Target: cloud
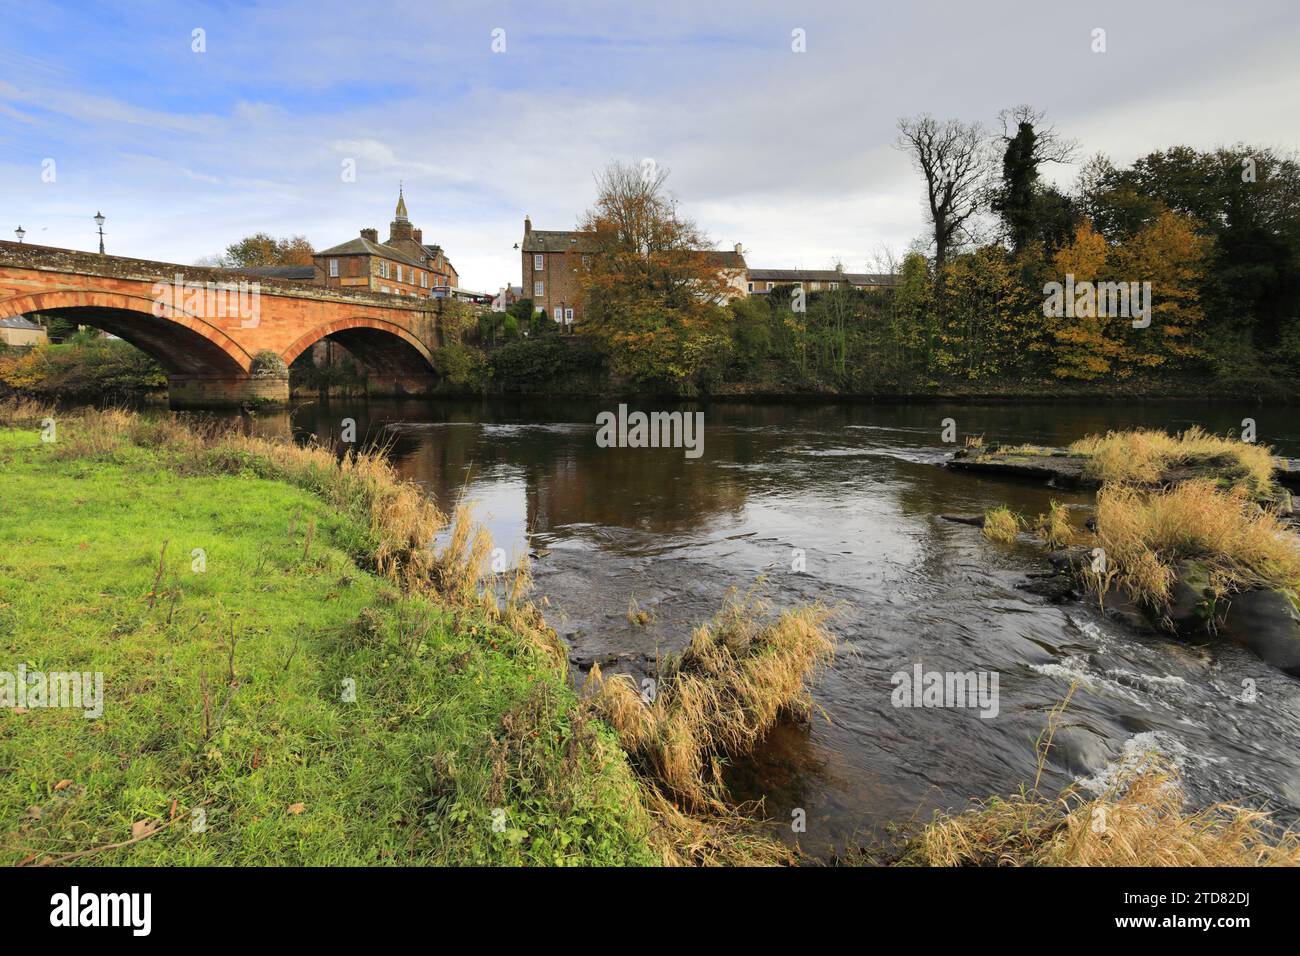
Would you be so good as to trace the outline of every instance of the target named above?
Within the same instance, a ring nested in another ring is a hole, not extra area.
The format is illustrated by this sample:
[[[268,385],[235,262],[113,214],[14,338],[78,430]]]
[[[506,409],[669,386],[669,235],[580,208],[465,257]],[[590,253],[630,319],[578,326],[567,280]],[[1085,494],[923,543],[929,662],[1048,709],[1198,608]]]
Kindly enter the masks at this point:
[[[93,247],[86,222],[98,207],[108,215],[111,251],[188,262],[256,231],[303,235],[322,248],[389,221],[401,179],[414,222],[446,248],[469,288],[492,289],[519,278],[518,242],[525,212],[539,228],[571,228],[594,197],[593,173],[611,159],[635,162],[648,156],[667,168],[684,209],[724,248],[741,241],[754,265],[822,267],[837,259],[859,269],[884,245],[900,250],[925,230],[920,181],[894,143],[896,118],[923,111],[992,123],[999,109],[1025,101],[1046,110],[1061,132],[1122,161],[1175,142],[1204,147],[1245,139],[1292,149],[1300,140],[1300,66],[1287,48],[1300,23],[1294,4],[1269,0],[1229,11],[1209,2],[1093,3],[1084,11],[1007,1],[977,5],[709,4],[672,2],[615,9],[600,3],[361,7],[341,2],[197,6],[133,5],[93,15],[77,4],[23,12],[0,49],[8,81],[0,83],[0,207],[51,244]],[[190,52],[190,30],[207,30],[207,53]],[[1091,29],[1107,29],[1108,51],[1091,53]],[[41,182],[40,162],[58,159],[58,182]],[[491,30],[506,30],[507,52],[492,53]],[[790,49],[794,28],[805,30],[807,53]],[[342,181],[344,158],[356,159],[356,182]],[[1057,169],[1048,175],[1068,185],[1074,169]]]

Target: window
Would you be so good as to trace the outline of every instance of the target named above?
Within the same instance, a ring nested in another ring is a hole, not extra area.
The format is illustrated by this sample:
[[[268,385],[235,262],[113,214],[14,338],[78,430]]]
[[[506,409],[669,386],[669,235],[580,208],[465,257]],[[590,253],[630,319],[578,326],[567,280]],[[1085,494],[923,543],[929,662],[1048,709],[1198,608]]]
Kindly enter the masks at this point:
[[[331,258],[329,261],[329,277],[339,277],[339,262],[337,258]]]
[[[564,314],[565,324],[572,324],[574,319],[574,310],[571,308],[566,308]]]
[[[752,293],[753,291],[754,293],[755,285],[753,282],[749,282],[748,285],[748,291]]]
[[[766,286],[768,291],[772,290],[774,287],[774,283],[772,282],[767,282]]]
[[[387,294],[390,292],[389,287],[385,285],[381,285],[381,292]]]
[[[831,282],[828,287],[832,290],[837,290],[839,286],[839,282]]]
[[[542,297],[544,294],[544,281],[535,281],[534,286],[534,297]]]
[[[420,276],[420,284],[422,288],[427,288],[428,284],[428,274],[421,271]]]
[[[543,270],[544,264],[544,256],[541,254],[534,254],[534,271],[539,271]]]
[[[386,279],[390,277],[390,270],[389,263],[385,260],[380,260],[379,265],[379,273],[382,278]]]
[[[399,263],[396,270],[396,278],[398,282],[403,282],[403,267]]]
[[[554,312],[554,320],[557,322],[561,322],[563,318],[563,311],[561,307],[555,307]]]

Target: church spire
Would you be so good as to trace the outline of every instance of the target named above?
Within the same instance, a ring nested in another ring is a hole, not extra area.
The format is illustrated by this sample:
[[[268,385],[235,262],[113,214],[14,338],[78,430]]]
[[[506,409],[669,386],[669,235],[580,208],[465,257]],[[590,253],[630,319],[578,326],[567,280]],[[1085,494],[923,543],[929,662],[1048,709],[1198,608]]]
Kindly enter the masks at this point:
[[[407,208],[404,200],[403,189],[402,185],[399,180],[399,197],[396,209],[396,220],[400,222],[405,222],[409,221]]]

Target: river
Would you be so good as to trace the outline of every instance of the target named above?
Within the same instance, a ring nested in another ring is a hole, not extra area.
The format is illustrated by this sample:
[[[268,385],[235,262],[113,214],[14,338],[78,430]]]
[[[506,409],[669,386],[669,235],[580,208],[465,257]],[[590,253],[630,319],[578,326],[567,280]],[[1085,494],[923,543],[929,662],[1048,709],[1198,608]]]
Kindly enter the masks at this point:
[[[729,590],[758,588],[776,606],[819,600],[834,606],[839,655],[812,687],[817,713],[809,724],[778,727],[754,756],[733,763],[727,774],[733,796],[761,800],[775,833],[820,856],[882,836],[888,823],[925,821],[933,812],[1033,784],[1036,741],[1049,711],[1078,679],[1080,686],[1055,738],[1040,789],[1051,794],[1074,782],[1101,788],[1120,765],[1149,749],[1159,750],[1181,767],[1192,804],[1228,798],[1274,809],[1287,822],[1300,818],[1300,683],[1233,645],[1194,646],[1133,631],[1100,613],[1095,603],[1052,605],[1015,587],[1045,564],[1036,546],[992,544],[976,528],[941,520],[943,513],[977,513],[996,503],[1035,516],[1054,499],[1085,509],[1092,495],[949,472],[939,466],[955,446],[942,441],[942,420],[954,418],[958,437],[1061,445],[1090,433],[1137,425],[1240,430],[1243,417],[1256,419],[1259,437],[1288,455],[1300,455],[1300,419],[1293,408],[1247,404],[1130,403],[1022,404],[713,403],[679,408],[704,411],[704,454],[692,461],[679,449],[610,449],[596,446],[596,414],[617,404],[530,397],[514,400],[307,404],[293,412],[294,428],[330,440],[351,417],[360,439],[387,441],[394,464],[447,510],[463,490],[507,552],[533,552],[537,597],[546,596],[548,618],[569,644],[576,678],[596,659],[603,669],[641,673],[720,606]],[[926,671],[997,673],[997,715],[969,707],[894,707],[891,676],[919,665]],[[652,616],[645,627],[628,622],[630,599]],[[805,832],[792,832],[797,811],[807,818]]]

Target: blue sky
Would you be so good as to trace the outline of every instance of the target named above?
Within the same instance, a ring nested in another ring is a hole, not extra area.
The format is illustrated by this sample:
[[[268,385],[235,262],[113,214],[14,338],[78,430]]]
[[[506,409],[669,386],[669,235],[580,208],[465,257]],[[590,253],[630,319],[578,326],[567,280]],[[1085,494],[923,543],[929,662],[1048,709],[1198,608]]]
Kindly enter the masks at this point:
[[[720,248],[742,243],[752,266],[868,269],[884,247],[899,253],[925,229],[919,179],[893,145],[897,117],[924,111],[994,124],[998,110],[1025,102],[1046,111],[1063,133],[1122,162],[1176,142],[1205,147],[1242,140],[1294,151],[1300,144],[1300,9],[1292,2],[1017,2],[495,3],[5,2],[0,8],[0,237],[22,223],[31,242],[94,249],[93,213],[103,210],[110,252],[189,263],[250,233],[305,234],[319,249],[344,241],[369,225],[385,234],[401,179],[413,221],[448,252],[469,288],[492,290],[519,279],[518,241],[525,212],[538,228],[571,228],[593,197],[593,172],[612,159],[668,167],[673,192]],[[1106,29],[1107,51],[1091,52],[1092,29]],[[342,182],[343,161],[355,161],[356,182]],[[206,52],[192,51],[194,29],[205,31]],[[793,30],[803,30],[807,52],[792,51]],[[505,30],[505,51],[491,49],[495,29]],[[1051,176],[1068,185],[1075,171],[1062,167]]]

